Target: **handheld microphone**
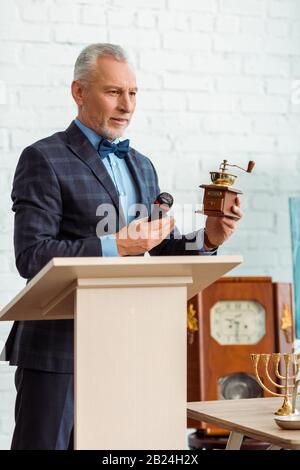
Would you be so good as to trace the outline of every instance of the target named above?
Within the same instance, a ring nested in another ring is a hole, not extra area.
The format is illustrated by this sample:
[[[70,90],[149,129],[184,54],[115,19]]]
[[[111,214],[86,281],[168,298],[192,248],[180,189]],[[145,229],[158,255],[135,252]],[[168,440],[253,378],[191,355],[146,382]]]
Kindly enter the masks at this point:
[[[171,208],[173,204],[174,200],[171,194],[167,193],[168,192],[163,192],[158,195],[155,200],[153,204],[152,211],[148,219],[148,222],[158,219],[160,219],[166,215],[166,214]]]

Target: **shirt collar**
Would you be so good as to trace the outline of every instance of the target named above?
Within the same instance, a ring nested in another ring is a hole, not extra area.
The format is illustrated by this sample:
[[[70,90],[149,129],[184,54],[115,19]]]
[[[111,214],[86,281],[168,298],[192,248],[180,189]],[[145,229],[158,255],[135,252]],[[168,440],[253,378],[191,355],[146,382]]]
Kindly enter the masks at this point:
[[[88,139],[94,147],[94,148],[98,150],[100,141],[104,138],[103,137],[99,135],[93,130],[90,128],[86,126],[76,117],[74,121],[75,123]],[[114,143],[118,143],[120,140],[120,138],[116,138],[113,142]]]

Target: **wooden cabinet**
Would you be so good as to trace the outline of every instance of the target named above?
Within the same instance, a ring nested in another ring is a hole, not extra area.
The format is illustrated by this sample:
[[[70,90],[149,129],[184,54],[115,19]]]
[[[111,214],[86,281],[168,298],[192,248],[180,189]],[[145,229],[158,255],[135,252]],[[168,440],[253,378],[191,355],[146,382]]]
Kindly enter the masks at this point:
[[[250,355],[254,353],[292,352],[294,335],[292,308],[292,289],[290,283],[273,283],[271,277],[228,277],[221,279],[210,286],[189,301],[188,310],[194,311],[198,329],[192,334],[188,334],[187,350],[188,364],[188,401],[259,397],[266,395],[256,382]],[[221,433],[218,429],[203,424],[207,434]],[[194,427],[199,428],[199,423],[188,420],[188,427]],[[262,370],[262,380],[267,383],[266,375]]]

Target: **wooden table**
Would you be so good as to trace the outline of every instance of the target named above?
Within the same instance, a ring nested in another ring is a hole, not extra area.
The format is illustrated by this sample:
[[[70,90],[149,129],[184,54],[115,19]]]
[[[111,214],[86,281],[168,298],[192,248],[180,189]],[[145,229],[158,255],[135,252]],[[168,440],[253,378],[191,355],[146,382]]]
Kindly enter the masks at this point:
[[[262,441],[270,443],[269,450],[276,450],[281,448],[290,449],[300,449],[300,430],[284,430],[279,428],[274,420],[274,412],[281,406],[283,399],[277,398],[260,398],[229,400],[225,400],[194,402],[188,403],[187,410],[188,417],[198,421],[202,421],[219,426],[221,428],[225,428],[231,431],[227,443],[226,450],[236,450],[240,449],[244,435]]]

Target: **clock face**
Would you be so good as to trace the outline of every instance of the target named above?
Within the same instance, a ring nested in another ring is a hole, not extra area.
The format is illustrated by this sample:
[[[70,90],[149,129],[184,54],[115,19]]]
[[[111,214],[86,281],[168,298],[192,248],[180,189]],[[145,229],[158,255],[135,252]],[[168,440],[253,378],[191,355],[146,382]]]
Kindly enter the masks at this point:
[[[220,345],[232,345],[255,344],[262,339],[266,332],[266,313],[264,307],[256,301],[246,300],[222,300],[214,304],[210,311],[210,327],[211,335]]]

